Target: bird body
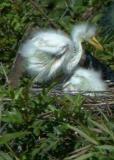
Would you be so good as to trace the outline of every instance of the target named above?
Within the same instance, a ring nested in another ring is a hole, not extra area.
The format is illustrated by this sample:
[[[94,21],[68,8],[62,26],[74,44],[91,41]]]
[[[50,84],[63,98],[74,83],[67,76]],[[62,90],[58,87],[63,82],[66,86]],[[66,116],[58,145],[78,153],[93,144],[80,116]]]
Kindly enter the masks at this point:
[[[107,87],[105,83],[102,79],[101,77],[101,73],[91,68],[92,69],[87,69],[80,67],[74,72],[74,73],[72,77],[63,85],[63,90],[66,92],[72,92],[87,91],[106,91]]]
[[[68,36],[64,34],[64,32],[53,30],[44,30],[46,31],[37,32],[35,35],[34,34],[32,39],[28,40],[20,47],[19,52],[24,58],[26,63],[25,62],[25,66],[28,72],[34,76],[36,76],[36,80],[39,82],[47,81],[53,77],[59,72],[61,71],[62,72],[65,74],[67,73],[71,73],[75,65],[76,66],[78,64],[81,58],[82,53],[83,55],[81,43],[77,45],[77,51],[80,53],[76,54],[76,50],[72,41]]]
[[[66,35],[65,33],[59,30],[44,30],[38,31],[32,35],[32,38],[25,41],[19,49],[19,52],[24,59],[25,63],[25,67],[28,72],[33,76],[35,77],[35,81],[40,82],[40,83],[47,82],[62,73],[68,76],[73,74],[75,70],[77,70],[74,75],[74,77],[76,77],[79,70],[76,69],[78,65],[83,54],[83,50],[82,43],[83,41],[87,41],[96,47],[102,49],[102,47],[94,37],[96,29],[96,27],[87,23],[83,23],[81,24],[75,25],[71,33],[71,36]],[[85,80],[86,80],[87,76],[84,76]],[[70,78],[73,79],[75,79],[74,78]],[[82,79],[79,80],[82,81]]]

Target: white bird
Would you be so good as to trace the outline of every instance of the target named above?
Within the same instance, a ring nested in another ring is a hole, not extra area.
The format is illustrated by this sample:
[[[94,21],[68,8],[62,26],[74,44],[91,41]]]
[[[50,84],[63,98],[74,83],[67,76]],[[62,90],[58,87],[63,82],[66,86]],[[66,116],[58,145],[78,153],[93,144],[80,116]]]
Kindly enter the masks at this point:
[[[74,26],[70,36],[67,35],[63,32],[59,30],[51,30],[53,29],[48,30],[44,30],[38,31],[32,35],[32,38],[27,40],[23,43],[19,49],[19,52],[24,59],[25,63],[25,67],[28,72],[29,73],[36,78],[35,79],[35,80],[41,83],[46,82],[56,77],[61,74],[64,75],[62,74],[68,75],[73,73],[79,63],[81,58],[83,54],[83,51],[82,42],[85,41],[89,42],[97,48],[102,49],[102,47],[99,42],[95,39],[96,28],[95,26],[88,23],[82,23]]]
[[[100,91],[106,91],[107,89],[106,83],[103,80],[101,76],[101,72],[99,71],[95,71],[95,70],[91,68],[91,69],[89,68],[87,69],[80,67],[78,68],[77,68],[72,76],[63,86],[63,90],[66,92],[72,92],[72,93],[87,91],[93,92]]]

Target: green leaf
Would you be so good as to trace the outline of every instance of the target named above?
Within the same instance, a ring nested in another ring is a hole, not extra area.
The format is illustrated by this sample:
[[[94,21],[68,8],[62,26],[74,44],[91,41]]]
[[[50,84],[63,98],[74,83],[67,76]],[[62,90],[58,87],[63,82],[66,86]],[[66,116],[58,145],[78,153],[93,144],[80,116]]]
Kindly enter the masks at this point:
[[[23,123],[23,119],[21,113],[15,109],[11,110],[13,111],[7,111],[1,115],[1,121],[10,123],[14,123],[19,124]]]
[[[23,137],[31,133],[26,131],[22,132],[21,130],[21,132],[9,133],[4,135],[0,137],[0,144],[5,144],[10,141],[14,139]]]
[[[4,152],[0,151],[0,160],[12,160],[14,159],[10,157],[9,154],[8,154]]]
[[[78,133],[79,134],[81,134],[79,135],[85,138],[85,139],[91,143],[95,144],[96,145],[100,144],[99,143],[97,140],[92,137],[88,136],[86,133],[79,129],[75,127],[68,124],[67,123],[67,127],[72,130]]]
[[[107,133],[111,136],[112,140],[114,140],[114,136],[113,131],[108,127],[110,126],[109,121],[108,123],[107,121],[108,125],[105,125],[104,122],[101,124],[99,122],[93,121],[93,120],[89,118],[89,121],[100,129],[106,133]]]
[[[107,150],[111,152],[114,151],[114,144],[113,146],[111,145],[103,145],[99,146],[96,146],[97,149],[103,150]]]

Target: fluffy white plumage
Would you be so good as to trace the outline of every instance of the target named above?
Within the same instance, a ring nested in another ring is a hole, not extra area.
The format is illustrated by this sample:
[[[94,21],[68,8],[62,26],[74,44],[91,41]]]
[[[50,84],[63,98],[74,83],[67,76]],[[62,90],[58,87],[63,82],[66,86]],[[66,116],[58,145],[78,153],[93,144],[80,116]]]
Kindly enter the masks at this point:
[[[60,72],[64,74],[70,74],[74,71],[80,60],[83,53],[82,42],[82,41],[86,40],[87,41],[95,35],[95,27],[86,23],[81,23],[83,24],[75,25],[71,33],[71,37],[67,36],[64,32],[56,30],[47,30],[39,31],[32,35],[32,38],[25,41],[22,45],[19,50],[19,53],[24,57],[25,61],[25,67],[27,71],[35,77],[36,81],[41,82],[45,82],[51,79],[59,74]]]
[[[95,36],[96,32],[96,28],[95,25],[90,24],[86,23],[80,23],[82,24],[78,24],[74,26],[72,32],[71,31],[71,36],[73,40],[73,42],[81,41],[81,42],[85,40],[86,41],[88,41],[91,37]]]
[[[77,69],[74,73],[72,77],[64,84],[63,89],[66,92],[71,92],[86,91],[106,91],[107,89],[105,82],[103,81],[101,77],[101,73],[97,71],[96,71],[93,69],[85,69],[80,67],[80,68]]]
[[[47,81],[57,74],[64,66],[63,64],[66,63],[67,65],[67,57],[69,57],[64,55],[69,54],[69,52],[73,52],[73,47],[70,39],[66,36],[65,36],[63,32],[52,30],[46,30],[44,31],[40,31],[33,35],[33,38],[26,41],[22,46],[19,51],[21,55],[25,58],[26,66],[25,66],[28,72],[34,76],[36,76],[36,80],[39,82],[42,82]]]
[[[35,77],[35,80],[41,83],[50,80],[54,77],[58,76],[61,73],[66,75],[70,75],[74,74],[71,78],[64,86],[64,90],[71,90],[76,89],[77,91],[84,90],[84,91],[89,90],[95,91],[100,90],[105,90],[105,87],[106,88],[104,83],[101,79],[99,73],[96,72],[92,70],[86,70],[77,67],[81,58],[83,54],[82,42],[87,41],[95,46],[100,48],[101,49],[102,47],[94,37],[96,31],[96,27],[87,23],[83,23],[81,24],[75,25],[71,33],[70,37],[63,32],[58,30],[44,30],[38,31],[32,35],[32,38],[25,41],[19,49],[19,52],[24,59],[25,61],[25,67],[28,72],[33,76]],[[96,85],[93,84],[96,83]]]

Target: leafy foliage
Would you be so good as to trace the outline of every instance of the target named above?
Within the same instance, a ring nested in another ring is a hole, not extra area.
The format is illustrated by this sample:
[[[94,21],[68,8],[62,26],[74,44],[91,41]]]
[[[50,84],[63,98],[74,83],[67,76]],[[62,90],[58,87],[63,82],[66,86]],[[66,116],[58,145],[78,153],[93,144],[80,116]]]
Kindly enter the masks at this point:
[[[2,134],[0,140],[1,148],[4,152],[4,156],[7,152],[14,158],[18,156],[21,160],[36,159],[63,159],[67,160],[94,158],[101,159],[105,159],[105,157],[110,157],[110,159],[113,159],[114,154],[114,145],[113,147],[114,139],[114,134],[113,132],[114,128],[113,117],[107,117],[99,108],[98,110],[99,116],[93,113],[83,109],[85,98],[79,95],[74,96],[74,97],[66,95],[59,97],[60,96],[52,97],[48,96],[48,91],[44,91],[38,95],[34,97],[29,92],[25,92],[25,88],[15,90],[11,89],[6,91],[4,89],[4,95],[2,98],[1,103],[3,107],[1,117],[1,126]]]
[[[40,94],[36,95],[31,94],[29,90],[28,81],[23,81],[21,87],[16,89],[3,85],[4,81],[2,81],[8,77],[6,76],[10,69],[21,39],[28,25],[31,23],[40,27],[49,27],[60,28],[69,33],[73,24],[79,21],[90,21],[95,23],[99,26],[98,28],[99,38],[105,49],[103,52],[95,51],[87,45],[84,46],[94,53],[99,58],[114,68],[114,52],[113,45],[114,47],[113,21],[109,18],[107,21],[107,16],[112,15],[110,8],[114,1],[110,0],[105,1],[99,0],[82,0],[78,1],[74,0],[54,0],[46,0],[42,1],[34,0],[25,1],[19,0],[5,0],[7,1],[0,0],[0,11],[1,15],[0,22],[2,26],[0,33],[1,34],[0,41],[1,50],[0,55],[0,63],[1,61],[0,70],[0,84],[3,84],[0,87],[0,106],[1,113],[0,117],[1,123],[0,134],[1,132],[0,141],[1,148],[0,157],[1,160],[44,160],[83,160],[87,159],[91,160],[95,159],[96,160],[114,160],[114,120],[111,112],[105,113],[98,108],[97,113],[84,107],[85,97],[80,95],[72,96],[66,95],[53,97],[48,95],[49,89],[44,89]]]

